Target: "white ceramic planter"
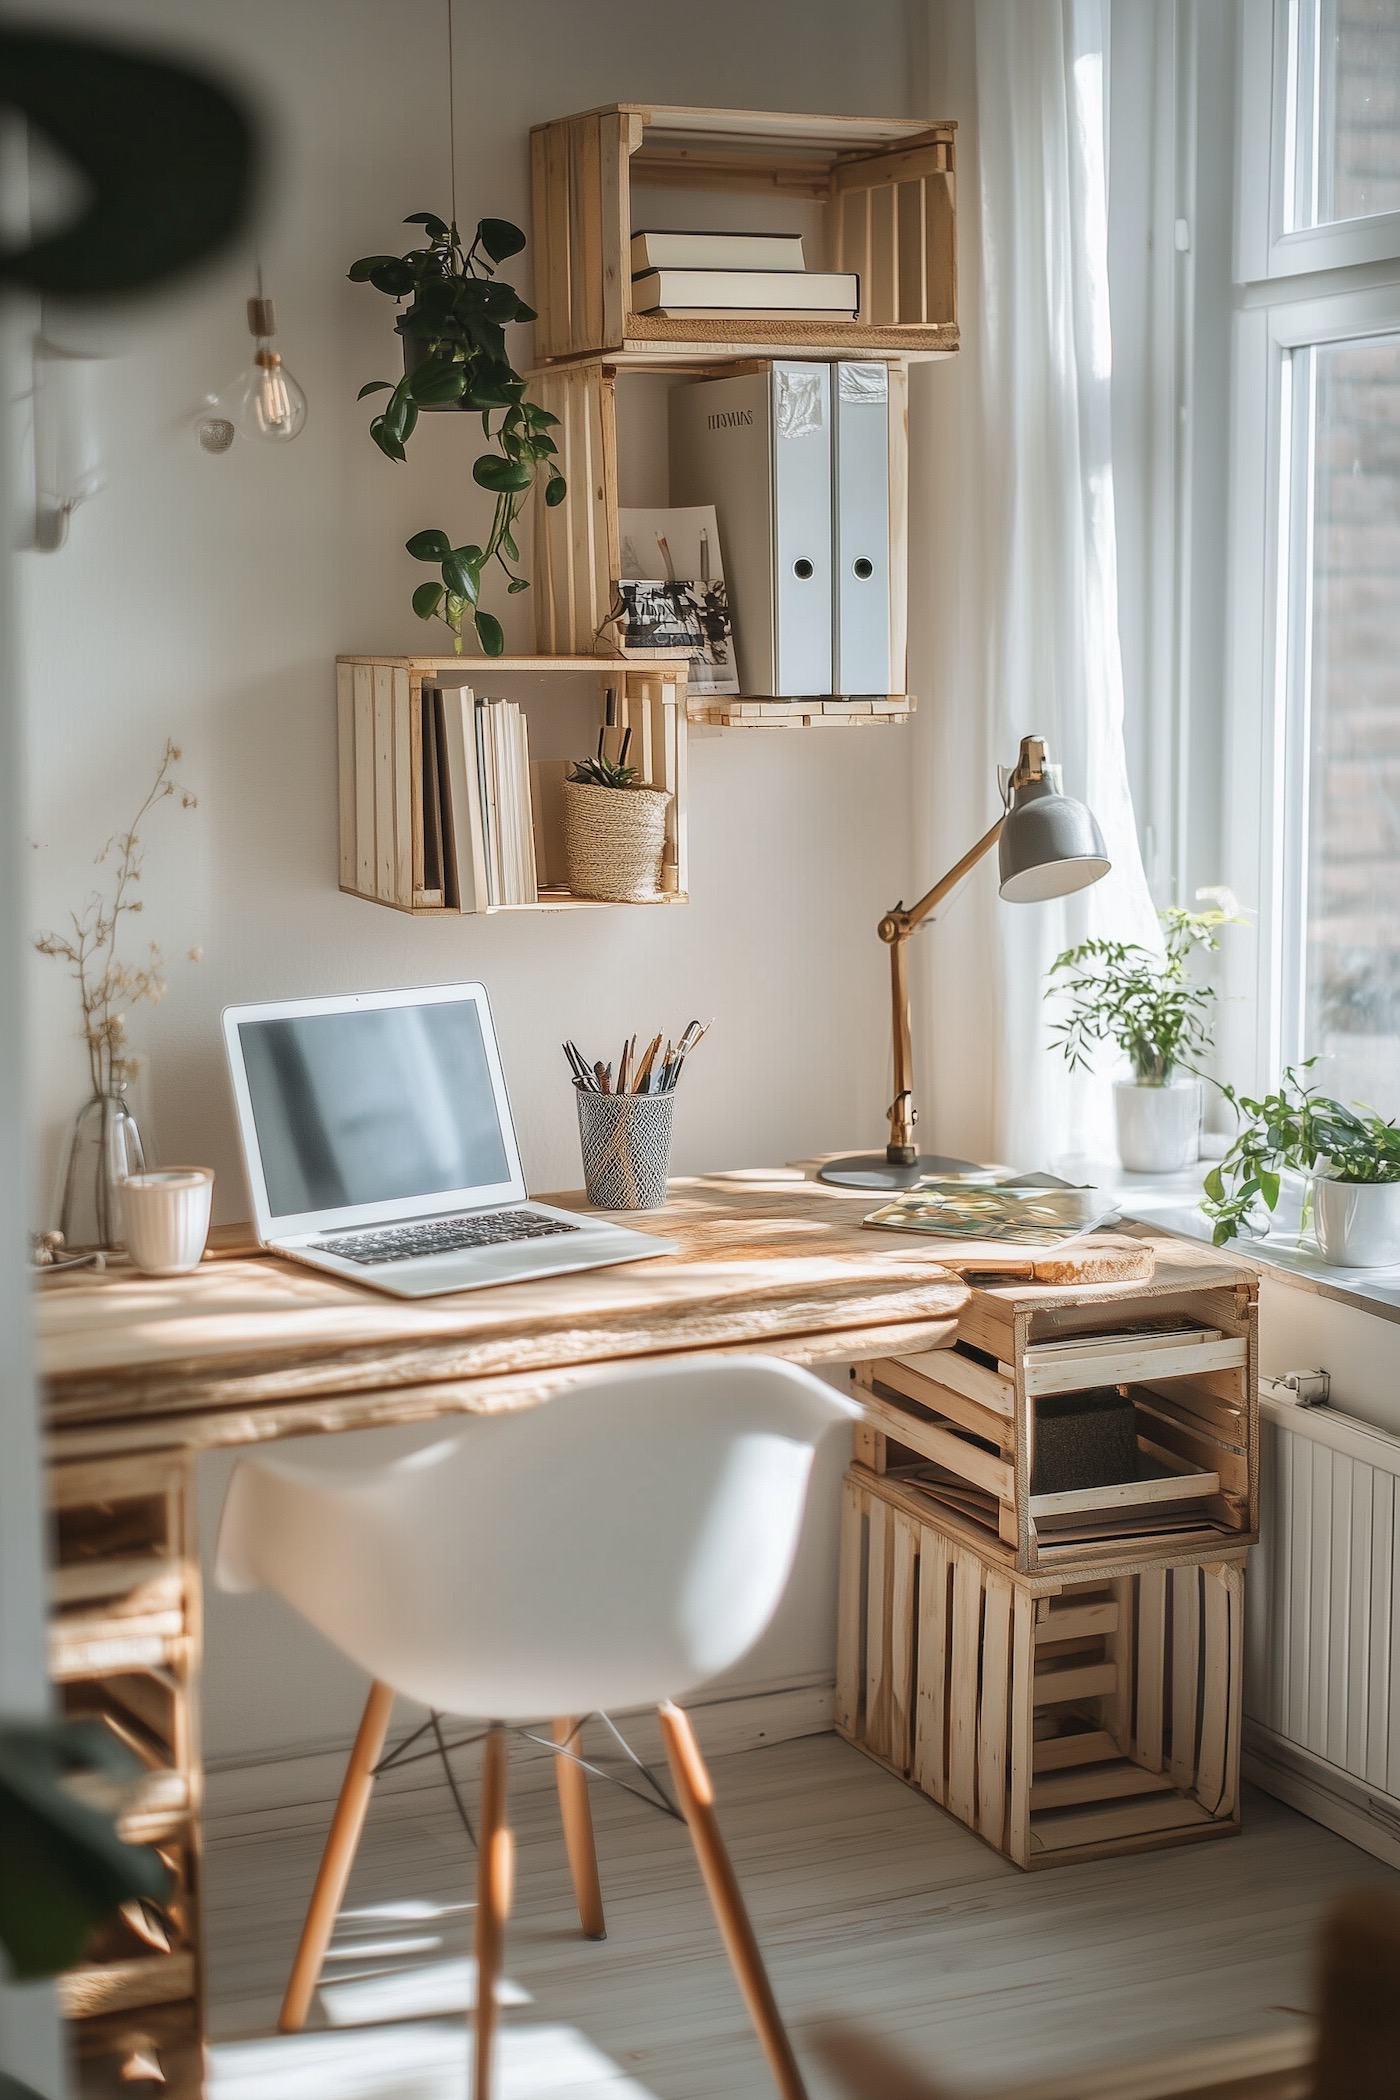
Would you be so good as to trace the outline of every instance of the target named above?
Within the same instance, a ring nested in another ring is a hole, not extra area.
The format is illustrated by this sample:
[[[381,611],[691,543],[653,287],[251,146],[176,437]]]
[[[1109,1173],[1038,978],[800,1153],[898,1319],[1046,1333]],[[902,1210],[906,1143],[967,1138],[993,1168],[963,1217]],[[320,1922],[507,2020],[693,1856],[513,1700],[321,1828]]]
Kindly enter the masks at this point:
[[[1313,1180],[1314,1223],[1323,1260],[1333,1265],[1361,1268],[1377,1268],[1400,1265],[1400,1182],[1378,1183],[1349,1183],[1318,1175]]]
[[[1115,1082],[1114,1093],[1118,1148],[1121,1164],[1127,1171],[1145,1173],[1173,1172],[1198,1159],[1202,1088],[1198,1078],[1177,1079],[1160,1086],[1131,1081]]]

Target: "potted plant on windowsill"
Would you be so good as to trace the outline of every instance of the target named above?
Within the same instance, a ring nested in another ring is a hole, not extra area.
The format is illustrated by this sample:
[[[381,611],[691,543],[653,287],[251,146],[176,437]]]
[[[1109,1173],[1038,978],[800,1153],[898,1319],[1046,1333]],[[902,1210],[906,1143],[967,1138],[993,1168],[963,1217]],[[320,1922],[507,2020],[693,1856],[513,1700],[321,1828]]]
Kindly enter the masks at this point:
[[[1221,1088],[1243,1123],[1229,1151],[1205,1178],[1203,1210],[1214,1222],[1214,1243],[1267,1230],[1268,1214],[1276,1210],[1285,1170],[1312,1176],[1301,1225],[1305,1230],[1310,1216],[1322,1260],[1337,1266],[1371,1268],[1400,1265],[1400,1126],[1359,1105],[1349,1107],[1309,1087],[1302,1078],[1314,1060],[1285,1071],[1277,1091],[1258,1100]]]
[[[360,397],[383,392],[390,397],[370,423],[370,437],[387,458],[403,463],[420,411],[467,410],[480,413],[485,437],[497,449],[480,453],[472,468],[473,479],[497,498],[486,544],[454,546],[448,534],[436,528],[416,534],[406,543],[410,554],[441,566],[442,578],[419,584],[411,601],[419,618],[444,620],[460,653],[464,620],[471,618],[483,653],[499,656],[505,647],[501,622],[478,603],[484,570],[498,562],[511,596],[527,589],[529,580],[515,571],[521,557],[513,528],[540,471],[545,471],[544,502],[553,507],[565,498],[566,486],[549,432],[558,419],[527,398],[525,381],[514,369],[506,348],[505,326],[535,319],[534,311],[495,273],[498,265],[526,248],[525,234],[505,220],[482,219],[469,248],[464,247],[456,227],[433,214],[420,211],[404,222],[422,227],[428,243],[401,256],[373,255],[355,261],[348,276],[409,305],[395,323],[404,347],[404,375],[395,383],[375,379],[360,389]]]
[[[1216,907],[1197,913],[1173,906],[1161,914],[1166,939],[1161,956],[1137,944],[1094,938],[1060,954],[1050,969],[1062,979],[1070,1010],[1051,1032],[1072,1070],[1088,1068],[1094,1046],[1111,1041],[1131,1060],[1133,1078],[1115,1083],[1114,1096],[1119,1155],[1124,1169],[1135,1172],[1176,1171],[1198,1158],[1201,1115],[1201,1082],[1198,1067],[1213,1042],[1210,1019],[1215,993],[1211,986],[1192,981],[1188,973],[1192,954],[1216,950],[1218,929],[1239,917],[1235,911]]]

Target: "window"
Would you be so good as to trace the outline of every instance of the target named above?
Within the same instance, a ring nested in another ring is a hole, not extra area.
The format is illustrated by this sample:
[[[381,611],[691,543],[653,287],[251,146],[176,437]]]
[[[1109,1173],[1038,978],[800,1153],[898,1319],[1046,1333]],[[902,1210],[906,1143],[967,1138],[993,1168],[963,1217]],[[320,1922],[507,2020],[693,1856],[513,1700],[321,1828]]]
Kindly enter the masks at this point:
[[[1285,180],[1289,231],[1400,211],[1400,12],[1391,0],[1296,0],[1289,12],[1289,68],[1290,127]]]
[[[1252,857],[1234,863],[1234,885],[1262,911],[1254,1079],[1271,1084],[1281,1065],[1318,1056],[1317,1081],[1330,1092],[1400,1116],[1400,0],[1246,0],[1242,138],[1235,390],[1234,572],[1238,588],[1235,702],[1248,719],[1235,741],[1238,789],[1253,758],[1253,793],[1264,805]],[[1247,107],[1251,96],[1269,98],[1267,124]]]
[[[1294,507],[1286,584],[1294,642],[1289,665],[1289,716],[1297,767],[1285,819],[1285,923],[1289,933],[1284,995],[1291,1007],[1283,1045],[1286,1055],[1322,1056],[1328,1090],[1400,1114],[1400,332],[1299,347],[1290,352]]]

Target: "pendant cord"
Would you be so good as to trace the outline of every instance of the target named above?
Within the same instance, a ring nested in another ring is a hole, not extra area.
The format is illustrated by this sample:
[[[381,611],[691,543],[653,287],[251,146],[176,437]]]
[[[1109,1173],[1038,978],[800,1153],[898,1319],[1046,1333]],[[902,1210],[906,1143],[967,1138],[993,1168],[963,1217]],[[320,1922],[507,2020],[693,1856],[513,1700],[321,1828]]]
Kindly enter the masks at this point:
[[[455,74],[453,58],[453,0],[446,0],[448,49],[449,127],[450,184],[451,196],[452,222],[455,233],[458,217],[455,148]]]

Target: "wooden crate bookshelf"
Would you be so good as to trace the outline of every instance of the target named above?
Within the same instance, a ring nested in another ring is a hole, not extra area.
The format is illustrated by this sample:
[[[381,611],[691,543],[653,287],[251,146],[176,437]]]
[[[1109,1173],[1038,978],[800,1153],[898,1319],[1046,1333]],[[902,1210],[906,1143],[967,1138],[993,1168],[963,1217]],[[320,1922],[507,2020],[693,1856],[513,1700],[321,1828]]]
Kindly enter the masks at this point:
[[[617,104],[537,126],[531,137],[537,359],[542,363],[606,353],[614,362],[789,356],[939,356],[956,351],[955,125],[945,122]],[[826,267],[858,271],[862,293],[857,320],[793,318],[771,315],[672,318],[632,312],[630,244],[634,228],[633,191],[646,185],[813,198],[823,207]]]
[[[55,1547],[49,1629],[50,1673],[64,1714],[101,1724],[145,1769],[130,1791],[117,1823],[125,1840],[155,1846],[172,1874],[172,1890],[157,1912],[115,1918],[95,1936],[82,1961],[57,1980],[58,2004],[73,2026],[80,2060],[110,2065],[120,2082],[152,2081],[178,2100],[193,2100],[202,2090],[203,1974],[200,1911],[200,1824],[197,1682],[201,1646],[199,1569],[195,1544],[192,1459],[184,1453],[56,1465],[48,1476]]]
[[[926,1496],[856,1465],[843,1487],[836,1699],[836,1728],[849,1741],[942,1806],[1021,1868],[1035,1869],[1228,1835],[1238,1831],[1242,1718],[1244,1549],[1144,1562],[1121,1556],[1111,1567],[1061,1576],[1020,1574],[952,1530]]]
[[[996,1562],[1024,1573],[1102,1565],[1128,1552],[1140,1559],[1232,1549],[1255,1542],[1258,1524],[1257,1282],[1232,1262],[1202,1250],[1190,1271],[1161,1273],[1152,1285],[1095,1286],[1077,1293],[1016,1285],[974,1291],[952,1350],[862,1364],[853,1373],[866,1416],[857,1436],[857,1457],[872,1470],[922,1495],[942,1523]],[[1114,1386],[1131,1397],[1137,1419],[1140,1478],[1114,1486],[1048,1494],[1033,1492],[1037,1408],[1041,1398]]]
[[[537,371],[531,380],[532,397],[560,419],[555,436],[569,493],[558,507],[535,501],[535,639],[541,652],[618,655],[617,589],[621,566],[618,388],[628,380],[627,368],[598,359]],[[836,726],[868,726],[908,721],[916,701],[902,691],[882,696],[767,698],[687,693],[687,713],[693,722],[732,728]],[[890,614],[892,663],[903,687],[907,647],[908,446],[907,372],[901,363],[889,363]],[[735,368],[708,362],[689,376],[722,376]]]
[[[571,678],[590,694],[576,703],[577,733],[567,755],[583,755],[594,748],[609,687],[616,692],[618,720],[609,746],[616,757],[622,732],[632,729],[629,757],[645,782],[670,796],[660,892],[655,904],[687,902],[686,662],[670,655],[605,661],[596,655],[564,654],[526,657],[343,656],[337,659],[337,724],[339,791],[339,886],[344,893],[417,915],[462,916],[424,880],[423,688],[466,685],[494,695],[524,679]],[[564,888],[541,889],[538,904],[490,906],[491,913],[604,907],[603,901],[573,896]]]

